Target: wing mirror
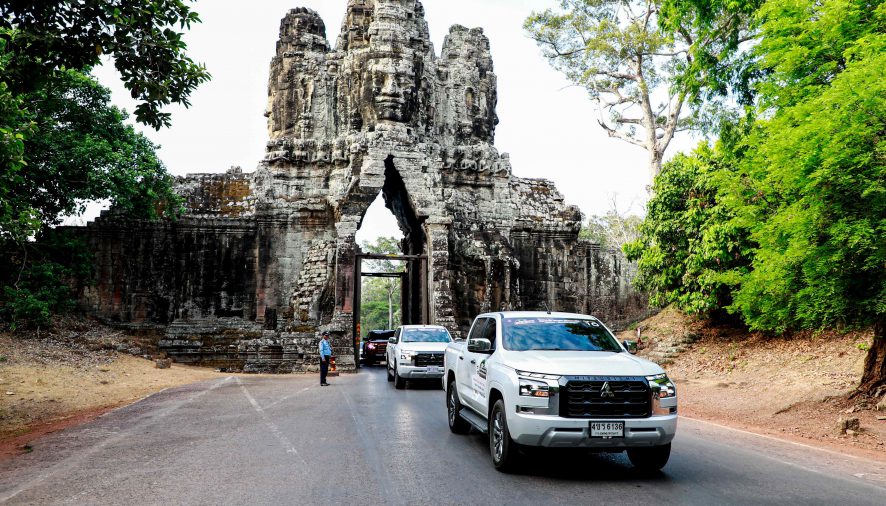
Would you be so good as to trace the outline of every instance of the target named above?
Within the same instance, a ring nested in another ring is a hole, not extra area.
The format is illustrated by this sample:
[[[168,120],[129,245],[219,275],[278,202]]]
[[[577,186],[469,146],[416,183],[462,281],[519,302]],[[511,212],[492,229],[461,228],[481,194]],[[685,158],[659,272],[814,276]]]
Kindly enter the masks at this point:
[[[396,338],[394,337],[392,337],[388,339],[388,342],[392,344],[396,344],[397,342]]]
[[[629,340],[625,340],[624,339],[623,344],[626,350],[631,354],[636,354],[636,353],[638,349],[637,344],[635,341]]]
[[[467,348],[469,352],[485,354],[491,353],[492,347],[492,343],[488,339],[479,338],[468,340]]]

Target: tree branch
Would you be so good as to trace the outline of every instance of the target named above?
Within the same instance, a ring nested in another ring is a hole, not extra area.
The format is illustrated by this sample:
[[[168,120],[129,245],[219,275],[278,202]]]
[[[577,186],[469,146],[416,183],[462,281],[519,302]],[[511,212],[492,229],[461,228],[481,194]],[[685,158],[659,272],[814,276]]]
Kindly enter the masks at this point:
[[[648,149],[646,144],[624,133],[612,128],[605,124],[605,122],[601,120],[598,120],[598,124],[606,131],[609,137],[617,138],[621,140],[625,141],[643,148]]]

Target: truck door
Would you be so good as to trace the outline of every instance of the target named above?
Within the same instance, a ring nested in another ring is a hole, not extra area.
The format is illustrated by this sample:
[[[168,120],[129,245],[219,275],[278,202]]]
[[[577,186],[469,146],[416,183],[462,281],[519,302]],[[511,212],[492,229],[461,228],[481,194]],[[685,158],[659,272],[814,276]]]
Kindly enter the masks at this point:
[[[463,404],[472,408],[477,409],[475,400],[476,396],[473,382],[476,375],[477,364],[476,357],[477,353],[472,353],[468,351],[468,344],[473,339],[481,338],[484,334],[489,318],[476,318],[469,332],[467,340],[463,349],[463,353],[459,358],[456,377],[459,396]]]
[[[464,403],[485,416],[487,409],[486,393],[487,389],[487,379],[486,360],[490,357],[490,353],[479,353],[468,351],[468,346],[465,347],[464,368],[469,377],[465,381],[468,394],[463,399]],[[495,347],[496,322],[494,318],[485,317],[477,321],[476,328],[476,335],[473,328],[467,342],[470,343],[471,338],[478,339],[488,339]]]

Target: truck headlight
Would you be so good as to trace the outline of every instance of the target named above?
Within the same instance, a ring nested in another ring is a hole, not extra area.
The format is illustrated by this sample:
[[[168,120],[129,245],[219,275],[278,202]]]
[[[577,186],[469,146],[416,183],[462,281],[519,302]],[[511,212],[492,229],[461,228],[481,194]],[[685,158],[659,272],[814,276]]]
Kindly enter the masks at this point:
[[[415,352],[409,351],[401,351],[400,356],[401,360],[408,360],[406,361],[412,360],[415,354]]]
[[[657,385],[658,387],[658,398],[668,398],[676,396],[676,385],[668,378],[666,374],[662,373],[654,376],[647,376],[646,378],[655,392]]]
[[[537,397],[547,398],[550,397],[550,387],[546,382],[525,378],[519,378],[519,392],[520,396]]]

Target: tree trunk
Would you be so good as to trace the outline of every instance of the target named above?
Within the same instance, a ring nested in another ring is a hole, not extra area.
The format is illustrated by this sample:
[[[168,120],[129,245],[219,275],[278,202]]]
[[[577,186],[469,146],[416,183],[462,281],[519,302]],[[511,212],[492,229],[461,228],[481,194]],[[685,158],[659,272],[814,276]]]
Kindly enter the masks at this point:
[[[655,147],[649,149],[649,154],[650,158],[649,165],[650,173],[651,177],[650,188],[654,185],[655,179],[661,172],[662,167],[663,153]]]
[[[886,385],[886,318],[881,317],[874,323],[874,338],[865,360],[863,377],[856,391],[853,396],[861,394],[870,395],[876,394],[878,389]]]

